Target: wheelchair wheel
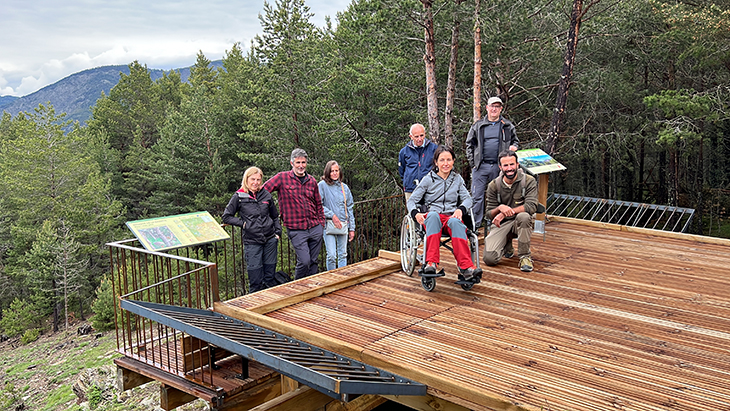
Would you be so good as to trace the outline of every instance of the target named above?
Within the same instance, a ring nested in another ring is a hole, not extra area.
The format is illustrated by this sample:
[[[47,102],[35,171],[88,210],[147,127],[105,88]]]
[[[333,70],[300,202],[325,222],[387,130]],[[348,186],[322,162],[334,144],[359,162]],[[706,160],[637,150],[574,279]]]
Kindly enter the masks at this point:
[[[479,242],[477,234],[472,232],[472,233],[468,234],[469,244],[471,255],[472,260],[474,263],[476,268],[480,268],[479,246]]]
[[[469,283],[471,284],[461,284],[461,288],[466,291],[468,291],[472,289],[474,285],[474,283]]]
[[[417,251],[420,240],[417,235],[415,227],[415,223],[407,214],[403,219],[401,227],[400,248],[402,269],[408,276],[412,276],[416,265],[417,255]]]
[[[436,279],[433,277],[421,277],[422,286],[426,291],[430,292],[434,290],[436,285]]]

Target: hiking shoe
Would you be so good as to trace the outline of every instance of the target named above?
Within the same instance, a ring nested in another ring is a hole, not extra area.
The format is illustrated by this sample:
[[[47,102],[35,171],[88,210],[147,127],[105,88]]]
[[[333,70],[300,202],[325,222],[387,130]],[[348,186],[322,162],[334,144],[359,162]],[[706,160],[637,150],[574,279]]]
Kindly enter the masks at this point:
[[[512,258],[514,255],[514,248],[511,240],[510,239],[505,245],[503,254],[504,258]]]
[[[459,268],[460,273],[464,279],[464,280],[468,281],[472,279],[474,275],[474,268],[470,267],[469,268],[463,269]]]
[[[529,272],[533,271],[533,262],[531,258],[532,257],[526,256],[520,258],[519,266],[521,271],[525,272]]]
[[[436,274],[437,270],[437,268],[436,264],[432,262],[428,262],[424,268],[423,271],[424,274]]]

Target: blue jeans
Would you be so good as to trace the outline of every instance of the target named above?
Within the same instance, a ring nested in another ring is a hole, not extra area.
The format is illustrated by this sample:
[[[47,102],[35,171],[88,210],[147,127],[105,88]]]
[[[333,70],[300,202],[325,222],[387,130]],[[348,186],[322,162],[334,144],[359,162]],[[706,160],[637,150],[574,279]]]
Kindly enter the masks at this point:
[[[324,229],[322,225],[317,225],[313,227],[305,230],[288,230],[287,233],[290,239],[291,244],[295,251],[297,259],[295,271],[295,280],[319,273],[318,260],[323,240],[323,233]]]
[[[244,244],[244,254],[246,262],[249,280],[249,292],[255,292],[270,287],[275,284],[274,275],[276,268],[277,259],[278,239],[274,236],[265,243],[261,244]]]
[[[327,255],[326,262],[327,270],[332,270],[336,268],[347,266],[347,246],[348,234],[336,235],[324,234],[324,239]]]

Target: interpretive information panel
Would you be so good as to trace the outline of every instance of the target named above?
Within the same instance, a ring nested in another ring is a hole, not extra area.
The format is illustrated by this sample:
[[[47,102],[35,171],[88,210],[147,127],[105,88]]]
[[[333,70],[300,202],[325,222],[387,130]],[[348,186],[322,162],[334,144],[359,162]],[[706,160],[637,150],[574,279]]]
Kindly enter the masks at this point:
[[[534,175],[561,170],[566,170],[566,167],[561,164],[541,149],[526,149],[517,151],[518,159],[520,165]]]
[[[229,235],[208,212],[195,212],[193,213],[134,221],[126,223],[145,249],[152,251],[160,251],[230,239]]]

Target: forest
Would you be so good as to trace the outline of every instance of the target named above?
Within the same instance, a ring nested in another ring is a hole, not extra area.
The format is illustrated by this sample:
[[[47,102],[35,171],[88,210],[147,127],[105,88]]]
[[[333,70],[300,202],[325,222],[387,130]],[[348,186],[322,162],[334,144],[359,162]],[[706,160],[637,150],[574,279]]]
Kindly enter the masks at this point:
[[[522,148],[542,148],[568,168],[550,176],[550,192],[694,208],[696,212],[692,233],[730,238],[727,212],[730,205],[730,0],[355,0],[323,27],[314,26],[305,0],[279,0],[264,5],[260,33],[249,45],[233,44],[223,59],[223,69],[213,70],[201,51],[186,83],[173,71],[153,82],[143,62],[130,62],[130,75],[121,74],[119,84],[97,101],[87,126],[70,123],[50,105],[0,120],[0,325],[3,335],[32,338],[49,316],[55,330],[70,319],[90,316],[98,288],[110,266],[106,242],[130,237],[125,221],[204,210],[219,217],[247,167],[257,165],[268,177],[289,167],[291,149],[301,146],[310,154],[308,172],[319,179],[326,161],[337,159],[357,202],[401,193],[396,161],[412,123],[423,123],[433,141],[455,147],[458,169],[468,181],[470,173],[465,159],[464,138],[475,118],[482,117],[487,97],[500,96],[505,102],[504,116],[515,123]]]

